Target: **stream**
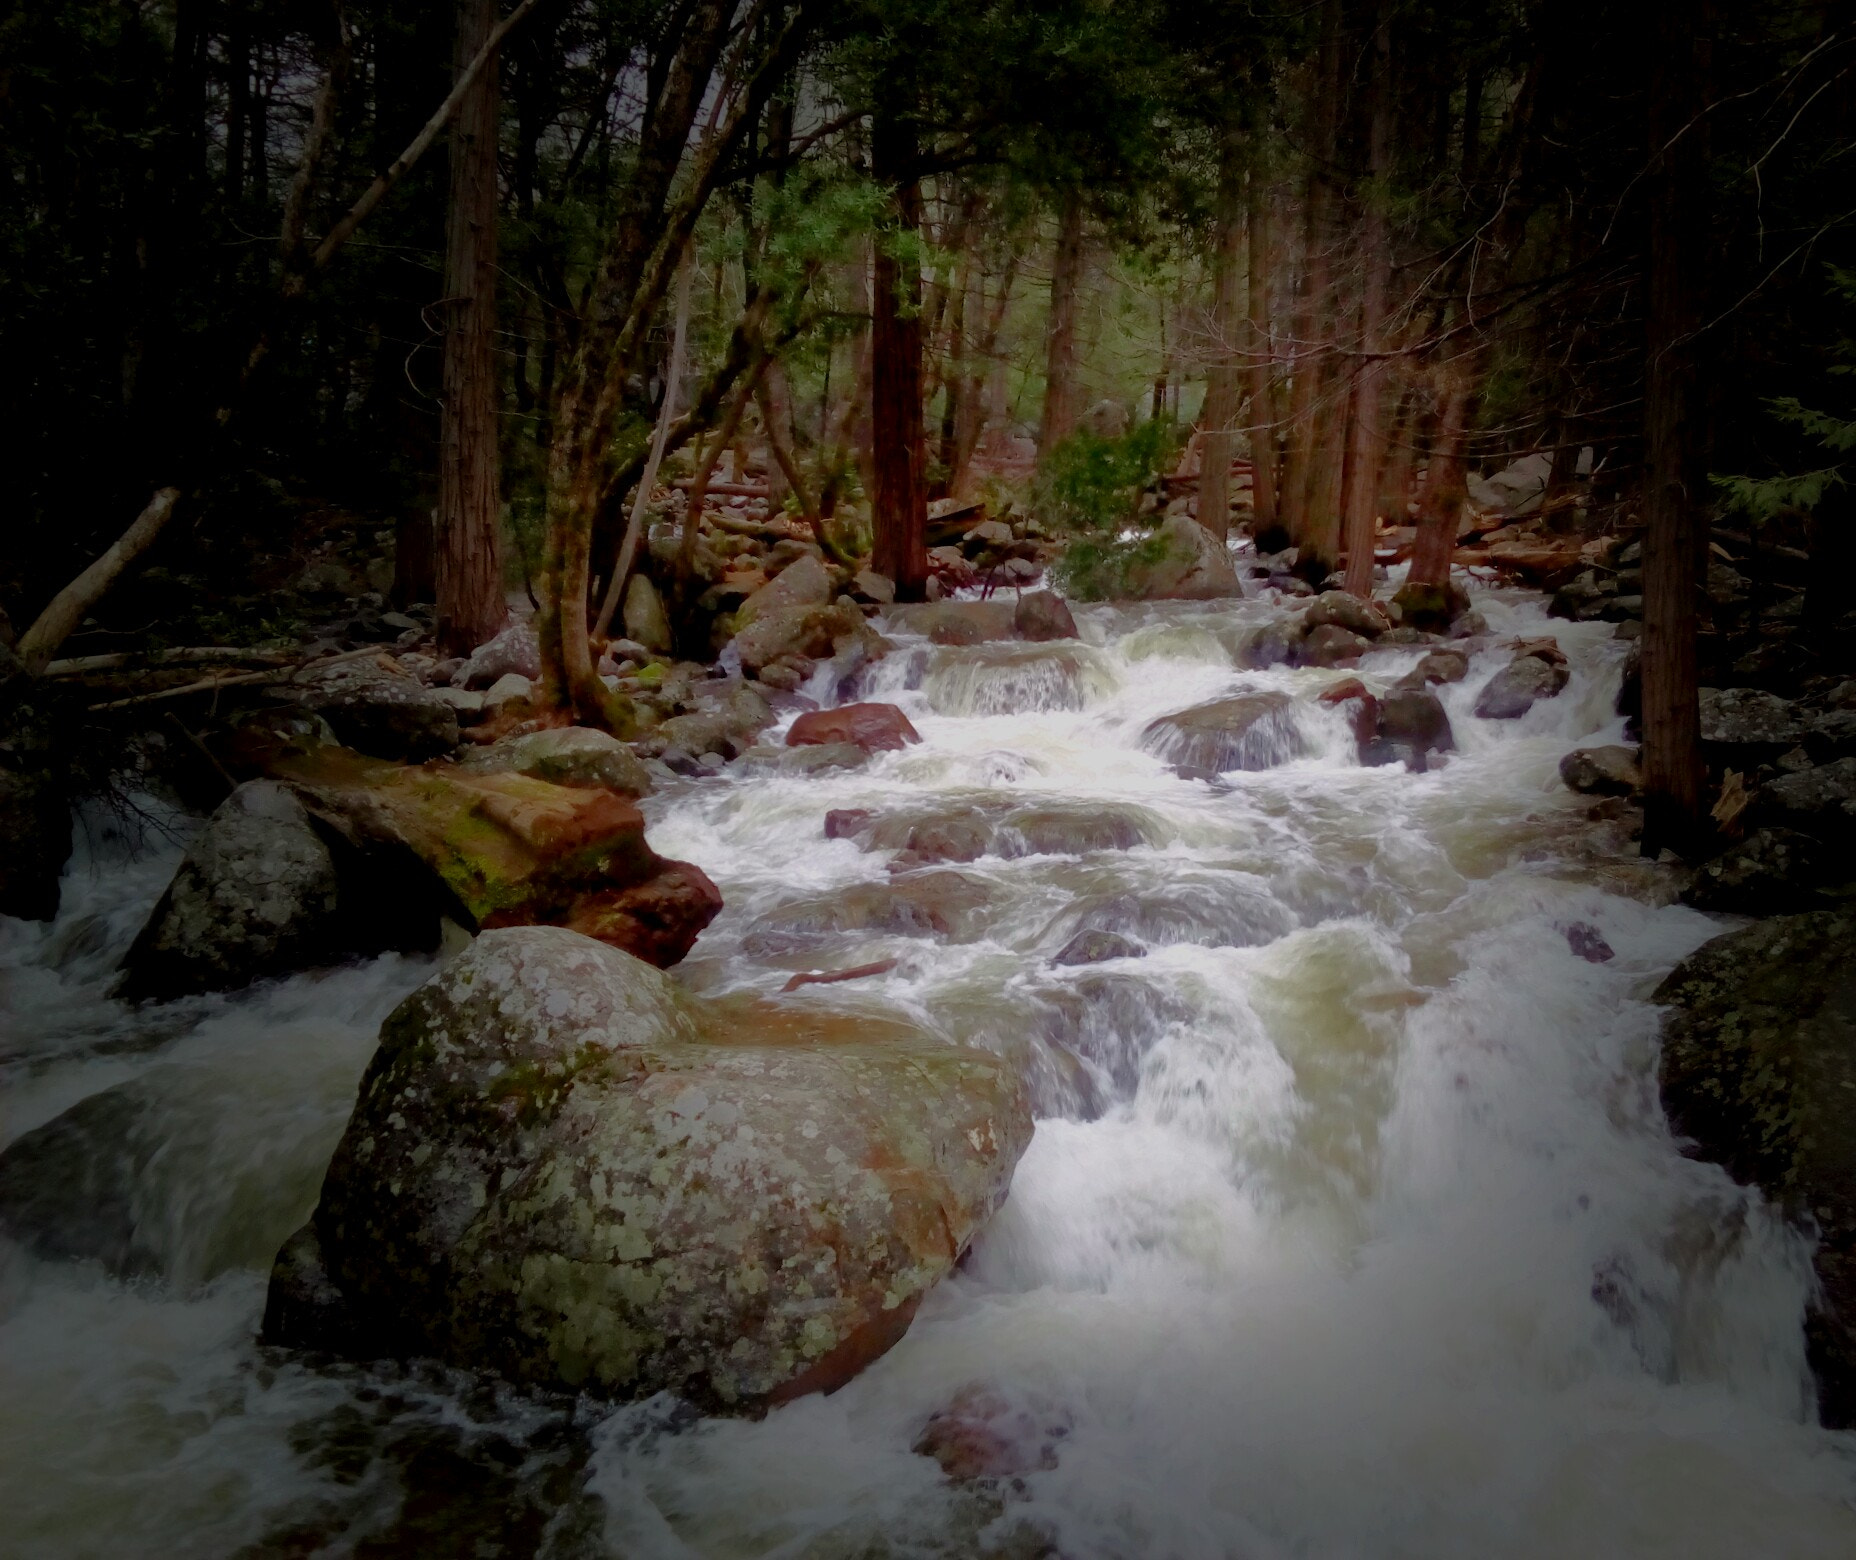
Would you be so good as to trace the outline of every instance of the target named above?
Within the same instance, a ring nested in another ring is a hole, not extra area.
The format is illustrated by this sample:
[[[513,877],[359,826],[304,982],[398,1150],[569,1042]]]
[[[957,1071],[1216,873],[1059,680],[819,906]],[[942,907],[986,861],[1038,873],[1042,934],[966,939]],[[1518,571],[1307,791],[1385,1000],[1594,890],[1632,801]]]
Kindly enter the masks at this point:
[[[1572,668],[1568,689],[1515,722],[1477,720],[1478,690],[1509,656],[1478,652],[1466,681],[1441,688],[1459,751],[1428,774],[1359,767],[1344,716],[1313,701],[1349,671],[1236,669],[1236,648],[1281,606],[1265,600],[1077,609],[1083,640],[942,649],[903,635],[854,694],[901,704],[924,739],[861,770],[688,781],[645,802],[661,854],[700,864],[727,906],[677,975],[694,990],[775,992],[796,971],[896,958],[884,976],[809,988],[783,1000],[852,1012],[902,1013],[947,1038],[1006,1051],[1028,1070],[1040,1121],[1007,1203],[901,1343],[847,1387],[773,1412],[761,1422],[702,1420],[666,1400],[615,1408],[535,1397],[426,1364],[362,1367],[261,1350],[254,1338],[278,1244],[308,1216],[381,1021],[433,961],[388,955],[363,965],[133,1011],[108,996],[117,962],[172,873],[187,821],[153,804],[141,818],[90,812],[48,926],[0,920],[0,1144],[115,1089],[119,1107],[97,1112],[96,1163],[114,1174],[127,1277],[0,1246],[0,1556],[1276,1557],[1856,1556],[1856,1438],[1815,1427],[1799,1325],[1811,1278],[1803,1240],[1720,1170],[1682,1158],[1662,1119],[1649,999],[1678,960],[1729,924],[1669,903],[1667,878],[1638,859],[1620,824],[1592,821],[1557,762],[1567,749],[1622,739],[1612,707],[1625,648],[1608,626],[1547,620],[1539,597],[1509,590],[1477,593],[1497,640],[1550,632]],[[931,869],[934,930],[870,912],[888,853],[826,838],[829,809],[917,810],[924,819],[980,804],[1011,809],[1021,853]],[[1277,768],[1181,779],[1139,740],[1154,717],[1240,689],[1293,695]],[[1035,1445],[1031,1465],[1012,1479],[953,1482],[913,1447],[931,1415],[970,1388],[1005,1404]],[[1112,931],[1147,948],[1145,957],[1061,967],[1051,957],[1080,929]],[[106,1176],[73,1175],[65,1196],[72,1221],[102,1216]],[[1357,672],[1376,691],[1424,652],[1369,653]]]

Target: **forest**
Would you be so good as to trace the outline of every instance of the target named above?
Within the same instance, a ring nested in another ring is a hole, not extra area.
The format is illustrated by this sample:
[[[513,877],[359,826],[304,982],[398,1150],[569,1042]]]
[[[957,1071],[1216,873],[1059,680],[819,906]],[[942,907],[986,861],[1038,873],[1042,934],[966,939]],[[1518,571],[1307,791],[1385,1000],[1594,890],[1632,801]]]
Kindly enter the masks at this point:
[[[1847,1556],[1856,1543],[1856,466],[1856,4],[1832,0],[448,0],[12,0],[0,10],[0,390],[14,500],[0,561],[0,1352],[0,1485],[17,1555],[704,1557]]]

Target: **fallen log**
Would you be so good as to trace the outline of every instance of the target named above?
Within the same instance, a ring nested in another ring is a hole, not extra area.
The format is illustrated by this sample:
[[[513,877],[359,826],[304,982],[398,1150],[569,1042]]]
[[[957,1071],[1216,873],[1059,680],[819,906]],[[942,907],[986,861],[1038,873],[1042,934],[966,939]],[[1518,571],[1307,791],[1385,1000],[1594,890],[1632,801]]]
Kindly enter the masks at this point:
[[[225,676],[213,676],[177,686],[124,697],[90,706],[91,712],[106,712],[224,688],[268,682],[288,682],[306,673],[366,656],[382,654],[390,647],[371,645],[295,665]]]
[[[49,677],[80,676],[128,668],[139,669],[160,666],[223,663],[263,666],[288,665],[301,659],[296,653],[221,646],[206,646],[163,650],[114,652],[50,661],[43,674]]]

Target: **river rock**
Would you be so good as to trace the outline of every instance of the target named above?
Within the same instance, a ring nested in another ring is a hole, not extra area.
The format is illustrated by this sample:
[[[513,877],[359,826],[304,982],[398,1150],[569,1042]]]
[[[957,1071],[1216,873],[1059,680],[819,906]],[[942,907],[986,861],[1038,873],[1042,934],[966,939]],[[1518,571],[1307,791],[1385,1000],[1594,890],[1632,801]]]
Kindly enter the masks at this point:
[[[1856,758],[1848,758],[1773,780],[1758,791],[1752,806],[1751,821],[1816,835],[1842,847],[1856,842]]]
[[[1856,1425],[1856,1114],[1849,1103],[1856,1097],[1856,914],[1821,912],[1769,920],[1710,941],[1677,968],[1656,991],[1654,1000],[1669,1007],[1662,1032],[1661,1091],[1672,1129],[1741,1182],[1757,1186],[1778,1208],[1815,1229],[1814,1263],[1821,1290],[1806,1316],[1806,1337],[1823,1423],[1834,1428]]]
[[[1354,595],[1344,590],[1329,590],[1321,593],[1309,607],[1304,621],[1310,631],[1324,624],[1333,624],[1368,639],[1376,638],[1392,627],[1391,619],[1377,603]]]
[[[1806,724],[1791,701],[1755,688],[1699,689],[1700,733],[1704,748],[1713,761],[1742,769],[1799,745],[1806,733]]]
[[[1469,598],[1464,590],[1453,582],[1441,585],[1406,582],[1394,593],[1388,613],[1400,626],[1438,633],[1448,632],[1455,620],[1470,610]]]
[[[823,744],[791,748],[769,744],[759,744],[744,751],[735,762],[735,771],[742,774],[811,775],[834,769],[856,769],[865,764],[870,755],[853,742],[832,742]]]
[[[174,878],[123,961],[126,976],[119,993],[125,1000],[160,999],[240,987],[258,978],[328,961],[335,953],[340,884],[334,860],[297,797],[275,781],[251,781],[237,788],[212,816],[190,846]]]
[[[712,1410],[752,1414],[803,1393],[838,1387],[901,1338],[926,1291],[947,1274],[1004,1197],[1033,1127],[1023,1087],[1003,1060],[888,1024],[797,1007],[701,1009],[640,961],[555,928],[486,934],[389,1017],[312,1220],[279,1257],[264,1321],[267,1341],[368,1357],[426,1355],[530,1385],[632,1400],[667,1391]]]
[[[669,617],[657,588],[648,576],[636,572],[627,584],[623,601],[622,618],[626,638],[657,654],[669,654],[673,646],[673,637]]]
[[[1279,666],[1291,666],[1296,663],[1301,643],[1299,632],[1288,622],[1277,620],[1265,624],[1240,645],[1235,658],[1239,666],[1251,670],[1261,670]]]
[[[72,850],[72,814],[62,778],[43,755],[32,755],[23,768],[0,757],[0,915],[49,921],[58,913],[61,871]]]
[[[1263,691],[1215,701],[1155,719],[1143,730],[1140,746],[1169,762],[1185,778],[1204,779],[1234,770],[1264,770],[1305,754],[1306,746],[1290,712],[1292,700],[1283,692]]]
[[[1418,685],[1450,684],[1462,681],[1466,677],[1470,659],[1463,651],[1447,648],[1440,648],[1428,652],[1417,664],[1409,675]]]
[[[1078,631],[1073,615],[1064,600],[1048,589],[1022,594],[1014,610],[1013,625],[1018,638],[1034,642],[1045,642],[1078,638]]]
[[[1058,966],[1077,966],[1124,958],[1144,957],[1147,949],[1132,939],[1115,932],[1091,928],[1086,928],[1075,933],[1051,961]]]
[[[776,607],[757,616],[738,632],[733,642],[743,670],[753,676],[774,663],[798,657],[824,659],[860,644],[880,646],[876,654],[887,648],[868,626],[860,610],[849,602],[831,605],[803,605]],[[775,588],[786,577],[784,573],[751,599]],[[786,571],[803,567],[803,562]]]
[[[1426,688],[1394,687],[1379,701],[1378,726],[1372,742],[1362,750],[1361,761],[1371,766],[1402,762],[1415,773],[1428,770],[1432,756],[1454,751],[1454,736],[1446,711],[1437,696]]]
[[[889,622],[902,631],[925,636],[935,644],[951,646],[971,645],[1018,638],[1017,607],[1009,601],[996,598],[983,601],[946,601],[917,604],[894,608],[886,615]]]
[[[1241,584],[1227,548],[1187,514],[1175,514],[1163,519],[1154,536],[1156,556],[1152,561],[1137,561],[1128,568],[1122,587],[1116,594],[1123,599],[1153,600],[1172,599],[1197,600],[1242,596]]]
[[[332,683],[302,694],[304,704],[324,720],[342,743],[372,757],[414,762],[450,754],[460,742],[458,712],[444,697],[408,676],[375,676]]]
[[[1633,795],[1641,789],[1642,779],[1637,749],[1622,745],[1609,745],[1599,747],[1573,750],[1563,757],[1559,765],[1560,778],[1575,792],[1592,795]]]
[[[513,619],[492,638],[474,649],[462,667],[453,673],[452,685],[470,689],[487,689],[507,675],[516,674],[535,682],[542,676],[539,642],[531,623]]]
[[[785,742],[792,747],[827,744],[852,743],[866,753],[900,750],[907,745],[920,742],[920,736],[901,709],[889,703],[858,703],[827,710],[810,711],[800,715],[789,729]]]
[[[631,798],[604,788],[570,787],[516,773],[475,771],[458,766],[405,767],[372,762],[335,748],[278,765],[278,776],[294,790],[317,820],[367,859],[400,865],[405,894],[441,893],[453,918],[477,930],[527,924],[566,925],[665,968],[681,959],[722,906],[719,892],[699,867],[659,857],[645,840],[643,818]]]
[[[777,906],[759,918],[742,945],[752,957],[777,957],[811,952],[827,944],[839,944],[849,935],[897,937],[931,937],[955,943],[970,942],[982,934],[995,893],[982,878],[950,868],[939,867],[898,874],[883,882],[852,883],[825,895]]]
[[[830,578],[823,561],[815,552],[808,550],[800,555],[767,583],[756,590],[745,600],[736,615],[737,629],[744,629],[749,625],[775,614],[802,608],[823,607],[831,602],[833,594]]]
[[[1817,889],[1828,879],[1824,867],[1825,849],[1820,842],[1786,829],[1758,829],[1714,859],[1703,864],[1682,896],[1685,903],[1704,911],[1761,916],[1818,909],[1824,902]]]
[[[629,746],[604,731],[578,726],[542,730],[501,740],[470,755],[465,761],[467,767],[524,774],[563,785],[603,787],[637,798],[652,793],[652,776]]]
[[[1519,655],[1489,681],[1479,695],[1473,712],[1481,719],[1516,719],[1526,714],[1538,700],[1557,696],[1569,682],[1569,672],[1562,659],[1557,662],[1545,656],[1529,653]]]
[[[1300,645],[1297,660],[1304,665],[1322,667],[1354,664],[1370,647],[1370,642],[1362,636],[1335,623],[1321,623],[1311,629]]]

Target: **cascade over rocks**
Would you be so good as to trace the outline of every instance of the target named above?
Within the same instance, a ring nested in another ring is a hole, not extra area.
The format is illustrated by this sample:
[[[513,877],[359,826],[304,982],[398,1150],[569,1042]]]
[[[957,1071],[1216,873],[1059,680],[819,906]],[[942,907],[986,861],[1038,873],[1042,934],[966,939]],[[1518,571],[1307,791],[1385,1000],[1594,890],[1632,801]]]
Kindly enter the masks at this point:
[[[891,703],[857,703],[828,710],[810,711],[800,715],[789,729],[786,739],[787,746],[796,747],[814,745],[849,743],[867,753],[899,750],[910,744],[919,743],[921,738],[902,710]]]
[[[1289,713],[1292,700],[1285,693],[1266,691],[1218,700],[1156,719],[1147,726],[1140,737],[1143,748],[1170,762],[1184,778],[1205,779],[1233,770],[1263,770],[1303,755],[1307,748]]]
[[[1849,1105],[1856,1092],[1856,917],[1844,911],[1775,918],[1715,939],[1690,956],[1659,986],[1654,999],[1670,1008],[1663,1029],[1660,1090],[1674,1132],[1693,1141],[1698,1155],[1721,1164],[1736,1180],[1756,1186],[1785,1213],[1814,1227],[1818,1238],[1813,1260],[1822,1293],[1806,1315],[1806,1339],[1824,1424],[1831,1427],[1856,1426],[1856,1114]]]
[[[940,863],[966,863],[987,855],[1009,858],[1037,855],[1066,855],[1125,850],[1148,843],[1158,821],[1144,809],[1125,804],[1085,805],[1069,802],[988,801],[935,809],[906,808],[883,814],[864,809],[833,810],[825,816],[826,838],[851,838],[862,850],[896,850],[892,871]]]
[[[1432,756],[1455,750],[1454,735],[1441,701],[1428,688],[1395,686],[1379,701],[1377,729],[1371,742],[1362,748],[1361,763],[1376,766],[1401,761],[1414,773],[1427,770]]]
[[[751,957],[777,957],[809,952],[849,932],[881,936],[932,937],[955,943],[970,942],[981,934],[986,913],[993,901],[993,891],[982,878],[946,867],[899,873],[885,882],[856,883],[828,895],[779,906],[758,919],[742,945]]]
[[[1555,697],[1564,689],[1570,678],[1569,671],[1556,646],[1552,656],[1526,649],[1492,678],[1477,697],[1474,714],[1481,719],[1517,719],[1524,715],[1539,699]]]
[[[388,1020],[312,1220],[279,1255],[263,1326],[266,1341],[363,1357],[427,1355],[531,1385],[633,1400],[666,1390],[717,1412],[756,1413],[796,1395],[838,1387],[901,1338],[924,1294],[949,1271],[1002,1200],[1033,1128],[1026,1093],[1008,1064],[989,1053],[936,1041],[895,1023],[789,1005],[698,1005],[641,961],[556,928],[492,931],[405,1001]]]

